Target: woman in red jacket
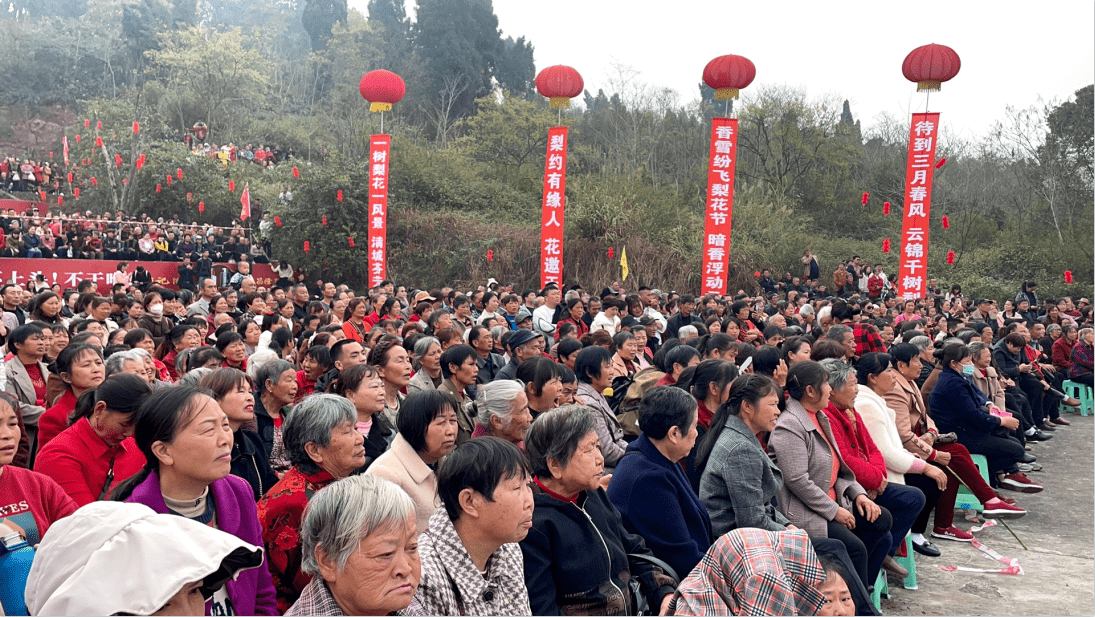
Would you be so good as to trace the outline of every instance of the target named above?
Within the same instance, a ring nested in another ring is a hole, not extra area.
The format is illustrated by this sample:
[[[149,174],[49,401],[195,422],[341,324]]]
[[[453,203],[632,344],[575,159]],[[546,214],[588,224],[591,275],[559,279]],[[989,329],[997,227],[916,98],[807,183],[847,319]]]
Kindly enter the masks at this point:
[[[116,485],[132,476],[143,467],[145,460],[132,438],[133,428],[132,416],[142,401],[151,391],[146,379],[134,374],[117,374],[104,381],[97,389],[86,391],[80,398],[73,413],[75,421],[40,451],[35,463],[35,470],[55,480],[79,507],[105,498]]]
[[[102,383],[105,375],[103,358],[99,346],[87,343],[69,344],[59,355],[55,363],[60,377],[65,384],[64,392],[54,405],[45,411],[39,420],[38,446],[40,450],[69,426],[69,414],[75,410],[79,397],[86,391],[95,389]]]
[[[1078,339],[1078,331],[1075,325],[1064,325],[1062,328],[1062,334],[1053,344],[1051,349],[1053,366],[1066,373],[1071,367],[1071,352]]]
[[[902,578],[908,576],[908,572],[893,559],[893,555],[904,542],[905,537],[925,503],[925,496],[918,488],[888,483],[886,463],[871,437],[861,417],[855,410],[854,403],[859,387],[856,373],[850,365],[841,360],[827,359],[820,364],[829,371],[829,381],[832,391],[829,404],[824,412],[829,419],[835,441],[844,461],[853,470],[856,480],[868,491],[867,496],[877,504],[889,510],[893,518],[891,529],[891,548],[882,565],[884,569]],[[878,373],[888,376],[883,367]]]

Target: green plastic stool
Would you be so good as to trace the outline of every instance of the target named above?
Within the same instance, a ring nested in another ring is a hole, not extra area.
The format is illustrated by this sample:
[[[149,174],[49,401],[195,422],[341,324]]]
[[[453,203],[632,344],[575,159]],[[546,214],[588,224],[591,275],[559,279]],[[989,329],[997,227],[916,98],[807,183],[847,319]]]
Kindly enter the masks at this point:
[[[875,582],[874,589],[871,595],[872,602],[877,610],[881,613],[881,599],[883,595],[889,597],[887,574],[884,570],[880,570],[877,578]]]
[[[1094,405],[1092,388],[1070,380],[1063,381],[1062,389],[1065,394],[1080,401],[1079,407],[1081,416],[1087,416],[1093,412],[1093,405]]]
[[[916,573],[916,569],[911,537],[907,534],[905,538],[906,557],[894,557],[895,561],[907,570],[909,574],[902,582],[903,589],[916,590],[918,587]]]
[[[981,512],[983,508],[981,504],[969,489],[967,489],[964,485],[960,485],[956,499],[955,508],[961,510],[967,510],[971,509],[977,512]],[[989,483],[987,459],[984,455],[975,454],[971,454],[971,459],[977,467],[986,483]]]

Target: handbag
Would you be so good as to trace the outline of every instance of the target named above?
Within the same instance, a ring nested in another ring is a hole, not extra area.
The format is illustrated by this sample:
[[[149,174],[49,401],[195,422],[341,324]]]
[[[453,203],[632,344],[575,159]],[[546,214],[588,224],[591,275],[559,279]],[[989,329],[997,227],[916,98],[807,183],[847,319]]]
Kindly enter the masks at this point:
[[[661,607],[651,607],[647,598],[642,592],[639,579],[633,576],[629,580],[629,587],[636,610],[634,615],[658,615]],[[652,555],[645,554],[629,553],[627,558],[647,562],[662,570],[665,575],[672,579],[674,586],[679,585],[681,580],[673,568],[664,561]]]

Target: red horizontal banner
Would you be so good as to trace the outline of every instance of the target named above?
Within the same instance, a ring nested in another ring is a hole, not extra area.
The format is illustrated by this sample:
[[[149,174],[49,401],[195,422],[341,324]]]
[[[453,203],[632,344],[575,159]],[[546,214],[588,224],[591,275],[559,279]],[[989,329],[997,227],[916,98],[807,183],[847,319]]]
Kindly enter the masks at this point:
[[[14,209],[17,214],[21,214],[28,213],[29,210],[33,210],[36,212],[30,212],[32,215],[36,213],[40,216],[44,216],[47,211],[47,205],[43,202],[34,202],[22,200],[6,200],[0,199],[0,211],[6,212],[10,209]]]
[[[59,259],[0,258],[0,272],[5,283],[10,281],[22,286],[41,273],[49,284],[59,283],[63,289],[76,288],[80,280],[90,280],[96,283],[100,294],[108,295],[113,284],[118,261],[94,260]],[[151,273],[153,283],[172,289],[178,289],[178,269],[182,262],[159,262],[129,261],[128,273],[132,275],[137,266],[142,266]],[[257,285],[269,288],[276,282],[277,278],[269,264],[252,264],[252,272]],[[220,287],[225,287],[234,270],[230,264],[213,264],[212,272]]]

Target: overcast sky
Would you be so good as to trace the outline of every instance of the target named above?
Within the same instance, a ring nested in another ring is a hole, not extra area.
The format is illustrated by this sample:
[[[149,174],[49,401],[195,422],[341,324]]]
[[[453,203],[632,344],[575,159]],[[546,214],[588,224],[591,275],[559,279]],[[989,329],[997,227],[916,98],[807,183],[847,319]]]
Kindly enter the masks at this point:
[[[954,0],[946,3],[844,1],[840,2],[693,0],[670,2],[603,0],[493,0],[503,36],[526,37],[534,45],[537,70],[559,63],[577,68],[591,93],[606,87],[615,63],[630,66],[646,84],[676,89],[682,103],[698,99],[703,67],[714,57],[731,53],[746,56],[756,64],[757,76],[751,87],[781,84],[804,88],[811,95],[834,94],[850,100],[853,113],[867,128],[882,111],[901,116],[924,109],[924,96],[901,75],[901,62],[912,49],[932,42],[952,47],[963,61],[960,73],[931,96],[931,111],[941,112],[943,123],[958,136],[971,139],[985,135],[1009,105],[1026,107],[1039,101],[1064,100],[1078,89],[1095,81],[1095,5],[1089,0],[1054,1],[1041,4],[1011,0],[987,1]],[[367,0],[350,0],[350,6],[366,14]],[[408,14],[413,15],[415,0],[408,0]]]

